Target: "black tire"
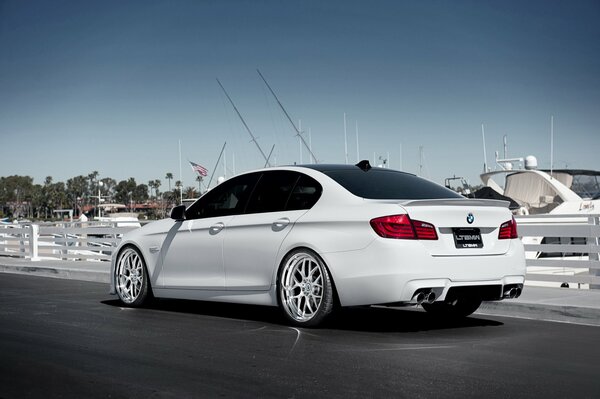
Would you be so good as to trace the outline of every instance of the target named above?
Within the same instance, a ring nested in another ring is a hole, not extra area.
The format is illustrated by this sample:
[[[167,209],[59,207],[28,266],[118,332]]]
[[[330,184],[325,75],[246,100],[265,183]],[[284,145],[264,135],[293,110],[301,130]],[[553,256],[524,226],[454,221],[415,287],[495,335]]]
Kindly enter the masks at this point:
[[[468,316],[475,312],[478,309],[482,302],[479,298],[464,297],[462,298],[456,298],[450,301],[440,302],[435,302],[431,304],[423,303],[422,306],[427,312],[433,315],[448,318],[463,318]]]
[[[277,293],[279,306],[287,321],[292,325],[302,327],[315,327],[319,325],[332,313],[334,306],[334,298],[333,285],[327,267],[321,258],[313,251],[301,247],[289,253],[283,260],[280,267],[277,284]]]
[[[114,279],[116,292],[123,305],[129,307],[140,307],[149,302],[153,297],[145,261],[138,249],[131,246],[128,246],[121,250],[118,256],[115,266]]]

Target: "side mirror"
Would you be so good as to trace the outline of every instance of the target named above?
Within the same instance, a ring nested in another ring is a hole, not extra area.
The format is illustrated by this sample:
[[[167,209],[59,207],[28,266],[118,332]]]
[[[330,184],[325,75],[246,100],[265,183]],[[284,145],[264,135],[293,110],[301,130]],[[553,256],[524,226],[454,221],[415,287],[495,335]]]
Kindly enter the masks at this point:
[[[173,219],[177,221],[181,221],[185,220],[185,212],[186,208],[185,205],[180,205],[173,208],[172,209],[170,214],[170,218]]]

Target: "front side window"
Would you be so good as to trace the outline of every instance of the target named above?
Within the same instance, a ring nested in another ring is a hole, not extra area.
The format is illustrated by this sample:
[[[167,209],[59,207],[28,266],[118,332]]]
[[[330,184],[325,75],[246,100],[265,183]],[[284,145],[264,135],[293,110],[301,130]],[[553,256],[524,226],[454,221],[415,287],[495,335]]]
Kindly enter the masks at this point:
[[[196,219],[231,215],[243,213],[249,196],[254,188],[261,173],[253,173],[251,174],[238,176],[230,179],[222,183],[207,193],[186,210],[186,219]]]

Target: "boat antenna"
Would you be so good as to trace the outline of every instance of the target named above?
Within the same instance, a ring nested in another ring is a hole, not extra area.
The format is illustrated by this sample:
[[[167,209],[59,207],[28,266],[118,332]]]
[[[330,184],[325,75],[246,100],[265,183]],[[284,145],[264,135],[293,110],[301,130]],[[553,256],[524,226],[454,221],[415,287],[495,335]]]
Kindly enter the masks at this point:
[[[261,70],[257,69],[259,75],[269,90],[276,100],[279,106],[282,110],[284,114],[293,127],[296,132],[297,136],[302,140],[303,145],[308,151],[314,162],[318,164],[318,161],[311,149],[302,135],[299,129],[292,120],[288,113],[271,87],[260,71]]]
[[[266,166],[270,166],[270,164],[267,157],[258,143],[254,135],[247,124],[229,95],[221,83],[218,78],[216,80],[219,85],[225,94],[227,98],[236,112],[250,136],[252,140],[255,144],[258,149],[266,162]]]
[[[214,176],[214,174],[217,168],[224,151],[226,146],[226,142],[224,142],[224,144],[222,148],[218,158],[213,169],[212,173],[207,186],[207,190],[209,188],[211,183]]]

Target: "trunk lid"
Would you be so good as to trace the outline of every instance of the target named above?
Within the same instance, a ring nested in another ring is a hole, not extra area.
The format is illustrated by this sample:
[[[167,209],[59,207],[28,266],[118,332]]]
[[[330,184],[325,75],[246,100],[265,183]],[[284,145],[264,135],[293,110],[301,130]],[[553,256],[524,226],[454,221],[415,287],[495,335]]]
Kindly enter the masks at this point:
[[[443,199],[441,200],[417,200],[398,203],[401,207],[405,209],[411,219],[426,222],[434,225],[438,236],[438,240],[419,240],[433,256],[466,256],[489,255],[501,255],[507,252],[510,246],[510,239],[498,240],[500,224],[511,220],[512,215],[508,209],[508,202],[504,201],[468,199]]]

